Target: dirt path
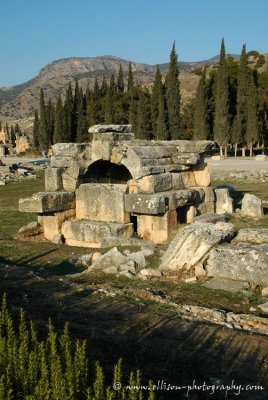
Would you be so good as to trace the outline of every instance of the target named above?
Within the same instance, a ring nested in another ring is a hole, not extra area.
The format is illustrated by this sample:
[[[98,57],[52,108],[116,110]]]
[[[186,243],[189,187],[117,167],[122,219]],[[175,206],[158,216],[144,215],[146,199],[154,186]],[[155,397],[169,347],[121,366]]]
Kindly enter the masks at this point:
[[[37,321],[42,330],[46,326],[49,315],[60,330],[66,321],[70,321],[70,330],[74,336],[87,339],[90,359],[99,359],[108,370],[121,355],[126,369],[141,368],[146,379],[153,378],[155,382],[162,381],[176,385],[190,385],[195,380],[200,383],[221,382],[229,385],[233,379],[238,384],[260,384],[264,385],[268,383],[268,339],[260,335],[254,335],[224,328],[215,325],[182,320],[176,313],[167,315],[157,304],[143,300],[128,299],[123,296],[109,296],[96,291],[94,286],[83,287],[67,281],[63,278],[40,276],[21,267],[1,267],[0,268],[0,294],[6,291],[12,312],[17,313],[22,305],[28,316]],[[219,393],[213,398],[266,399],[265,392],[255,391],[232,397],[225,397],[225,393]],[[173,393],[161,392],[161,399],[178,399],[186,397]],[[197,399],[208,398],[199,392]]]

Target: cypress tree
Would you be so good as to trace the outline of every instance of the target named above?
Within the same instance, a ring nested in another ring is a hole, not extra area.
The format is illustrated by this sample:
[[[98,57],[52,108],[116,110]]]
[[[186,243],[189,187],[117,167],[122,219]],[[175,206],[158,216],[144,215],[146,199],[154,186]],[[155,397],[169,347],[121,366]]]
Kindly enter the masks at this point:
[[[146,121],[145,102],[145,96],[142,90],[140,90],[139,97],[138,106],[137,125],[136,138],[139,139],[145,139],[147,138]]]
[[[225,51],[224,40],[222,39],[220,55],[217,78],[216,86],[215,109],[214,127],[213,128],[214,136],[214,140],[220,147],[220,151],[222,156],[222,146],[226,147],[225,148],[225,156],[227,156],[227,146],[230,140],[230,125],[229,102],[229,95],[228,82],[227,65]]]
[[[38,113],[36,110],[34,116],[33,133],[33,140],[34,148],[37,149],[39,148],[39,118]]]
[[[135,97],[134,89],[133,89],[130,94],[130,103],[129,107],[128,118],[129,124],[133,125],[132,126],[133,132],[136,132],[137,126],[137,101]]]
[[[54,105],[51,100],[50,97],[46,108],[47,119],[47,123],[48,135],[49,144],[50,146],[53,142],[53,138],[55,119],[55,114]]]
[[[166,99],[168,115],[168,123],[169,135],[172,140],[179,139],[180,133],[180,86],[178,76],[179,78],[179,70],[176,51],[175,48],[175,43],[174,41],[170,56],[170,60],[169,69],[166,78]]]
[[[253,144],[257,142],[259,138],[258,131],[257,105],[256,93],[256,89],[252,73],[249,73],[248,93],[247,100],[247,120],[246,133],[246,137],[245,137],[247,145],[250,149],[250,155],[252,158],[253,152]]]
[[[206,84],[206,68],[204,68],[200,79],[196,95],[195,103],[194,108],[194,140],[207,140],[209,132],[208,119],[208,102]]]
[[[101,101],[101,96],[100,89],[97,78],[95,76],[95,79],[93,91],[93,97],[94,111],[95,123],[101,123],[101,108],[102,108],[100,103]]]
[[[16,144],[15,140],[16,142],[16,137],[15,130],[13,126],[14,125],[11,125],[10,132],[10,137],[12,144],[12,145],[14,148]]]
[[[111,97],[111,91],[110,86],[107,91],[107,93],[105,99],[105,111],[104,120],[105,124],[112,124],[113,122],[112,110]]]
[[[243,156],[245,156],[246,133],[247,121],[247,106],[248,84],[248,69],[247,62],[246,45],[243,45],[239,65],[238,71],[237,90],[237,112],[236,131],[234,132],[233,143],[235,143],[236,150],[239,143],[243,146],[242,151],[243,149]]]
[[[123,71],[121,63],[120,62],[119,70],[117,78],[117,90],[120,92],[124,92],[124,78]]]
[[[103,75],[102,84],[100,90],[100,95],[101,97],[105,97],[107,93],[108,89],[108,86],[105,75]]]
[[[166,124],[166,107],[165,98],[164,87],[161,82],[161,86],[159,88],[158,112],[158,114],[156,124],[157,125],[156,136],[158,140],[168,140],[169,136],[168,137],[168,132]]]
[[[160,70],[159,65],[158,65],[156,70],[151,99],[151,110],[152,120],[153,136],[157,138],[157,121],[159,110],[159,96],[161,95],[162,91],[162,78]]]
[[[49,145],[49,137],[47,120],[46,105],[45,105],[43,89],[41,87],[40,94],[40,109],[39,128],[39,141],[40,149],[43,150],[47,150]]]
[[[78,80],[76,77],[75,84],[75,88],[73,100],[73,128],[72,132],[71,139],[72,142],[76,142],[77,137],[78,119],[79,108],[80,96],[80,90],[78,82]]]
[[[80,142],[84,142],[88,140],[87,124],[86,115],[86,108],[85,99],[83,95],[82,89],[80,88],[79,96],[78,111],[77,130],[77,141]]]
[[[128,72],[128,79],[127,88],[128,92],[131,92],[133,90],[134,86],[134,81],[132,67],[131,63],[129,63]]]
[[[73,104],[73,100],[72,87],[70,82],[66,91],[66,94],[64,106],[65,122],[65,127],[66,131],[64,136],[66,141],[66,142],[70,142],[72,137],[73,137],[73,132],[74,126],[73,119],[74,109]]]
[[[57,100],[55,112],[55,124],[53,138],[53,143],[59,143],[68,141],[68,135],[67,137],[65,122],[66,122],[65,117],[64,109],[62,101],[61,96],[59,95]]]

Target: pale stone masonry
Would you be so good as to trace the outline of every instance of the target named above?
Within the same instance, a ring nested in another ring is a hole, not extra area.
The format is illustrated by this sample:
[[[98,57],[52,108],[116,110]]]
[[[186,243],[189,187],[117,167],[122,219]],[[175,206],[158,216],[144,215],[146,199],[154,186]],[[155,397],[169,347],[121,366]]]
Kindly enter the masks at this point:
[[[36,212],[43,225],[45,238],[58,243],[60,234],[65,244],[87,247],[107,247],[115,243],[121,244],[134,243],[135,236],[161,244],[168,238],[172,230],[180,223],[191,222],[194,216],[214,211],[215,207],[214,195],[210,180],[210,169],[204,162],[204,152],[214,144],[210,141],[188,141],[184,140],[164,141],[154,141],[136,140],[129,125],[97,125],[89,128],[94,140],[90,143],[60,143],[52,146],[51,167],[46,170],[45,183],[45,192],[38,193],[30,198],[20,200],[19,209],[24,212]]]

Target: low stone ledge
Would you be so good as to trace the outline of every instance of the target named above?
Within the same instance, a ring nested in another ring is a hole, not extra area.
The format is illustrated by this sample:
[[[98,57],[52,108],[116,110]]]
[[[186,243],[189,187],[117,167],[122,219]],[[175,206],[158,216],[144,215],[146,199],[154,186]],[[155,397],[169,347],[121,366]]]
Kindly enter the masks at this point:
[[[23,198],[19,200],[19,211],[24,212],[42,213],[47,213],[67,210],[75,208],[75,193],[71,192],[39,192],[28,198]]]

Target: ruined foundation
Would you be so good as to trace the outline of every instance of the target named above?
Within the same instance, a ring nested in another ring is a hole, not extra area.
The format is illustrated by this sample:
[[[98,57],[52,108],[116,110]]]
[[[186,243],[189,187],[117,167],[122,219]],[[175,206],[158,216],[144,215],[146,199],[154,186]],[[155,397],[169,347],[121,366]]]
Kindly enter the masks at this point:
[[[68,245],[88,247],[107,247],[115,245],[133,244],[133,238],[137,237],[160,244],[166,241],[172,231],[178,224],[192,221],[196,215],[214,211],[215,204],[213,190],[210,186],[210,169],[204,162],[204,153],[214,142],[177,140],[173,141],[147,141],[135,140],[130,125],[98,125],[90,128],[93,138],[92,143],[60,143],[52,146],[51,167],[46,170],[45,181],[45,192],[35,194],[30,198],[20,200],[19,205],[20,212],[38,212],[38,219],[43,225],[45,238],[53,242],[59,243],[59,238]]]

